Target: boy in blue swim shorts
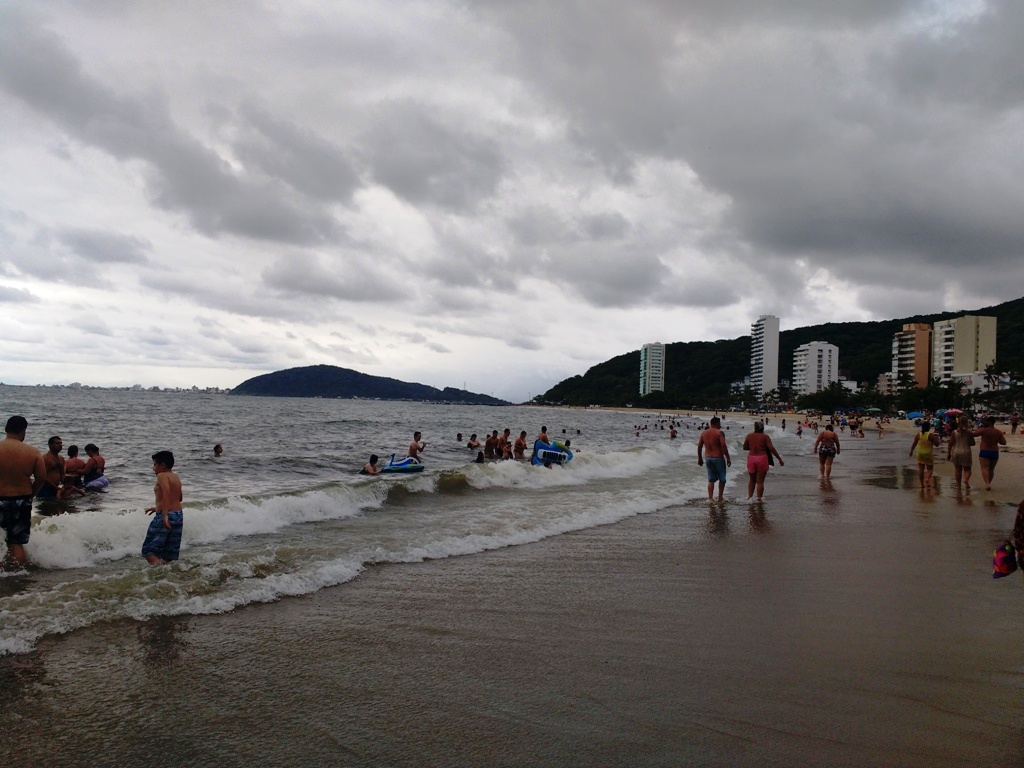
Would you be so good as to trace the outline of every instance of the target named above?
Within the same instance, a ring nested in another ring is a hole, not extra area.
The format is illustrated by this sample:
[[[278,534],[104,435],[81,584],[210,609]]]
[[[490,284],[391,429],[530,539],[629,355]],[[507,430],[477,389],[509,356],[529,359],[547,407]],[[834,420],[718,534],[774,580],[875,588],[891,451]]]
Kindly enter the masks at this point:
[[[182,500],[183,498],[180,478],[172,470],[174,463],[173,452],[162,450],[152,455],[153,469],[157,479],[154,487],[155,497],[155,505],[146,509],[145,513],[156,513],[148,529],[141,553],[150,564],[164,564],[178,560],[183,526]]]

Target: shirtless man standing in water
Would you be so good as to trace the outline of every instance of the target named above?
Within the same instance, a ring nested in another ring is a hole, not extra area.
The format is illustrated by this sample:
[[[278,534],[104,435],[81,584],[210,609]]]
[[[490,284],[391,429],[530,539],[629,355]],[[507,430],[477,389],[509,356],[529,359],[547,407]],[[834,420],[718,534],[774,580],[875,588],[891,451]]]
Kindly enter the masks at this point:
[[[413,435],[413,440],[410,444],[408,451],[408,456],[414,459],[418,462],[420,462],[419,453],[424,450],[427,444],[426,442],[420,442],[421,438],[421,432],[417,431]]]
[[[707,488],[709,501],[713,500],[715,482],[718,482],[718,501],[722,503],[726,478],[726,468],[732,464],[725,437],[720,428],[720,420],[718,416],[711,418],[709,427],[702,432],[699,438],[697,447],[698,465],[703,466],[707,461]]]
[[[20,568],[26,561],[24,546],[29,542],[32,505],[32,496],[44,485],[46,470],[42,456],[37,449],[24,443],[27,430],[27,420],[21,416],[11,416],[5,427],[6,437],[0,444],[0,527],[5,531],[8,550],[7,560]]]

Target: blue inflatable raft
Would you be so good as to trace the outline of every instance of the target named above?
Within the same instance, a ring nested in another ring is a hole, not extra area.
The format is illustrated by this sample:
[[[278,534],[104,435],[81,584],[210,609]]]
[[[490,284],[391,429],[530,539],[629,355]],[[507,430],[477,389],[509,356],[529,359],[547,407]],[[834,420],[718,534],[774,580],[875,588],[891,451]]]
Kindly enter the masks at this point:
[[[572,452],[566,447],[560,443],[547,443],[537,440],[534,445],[533,454],[531,458],[531,464],[542,466],[548,464],[552,464],[563,465],[572,459]]]
[[[388,463],[381,467],[380,473],[414,473],[423,471],[426,465],[411,457],[406,457],[396,460],[393,453]]]

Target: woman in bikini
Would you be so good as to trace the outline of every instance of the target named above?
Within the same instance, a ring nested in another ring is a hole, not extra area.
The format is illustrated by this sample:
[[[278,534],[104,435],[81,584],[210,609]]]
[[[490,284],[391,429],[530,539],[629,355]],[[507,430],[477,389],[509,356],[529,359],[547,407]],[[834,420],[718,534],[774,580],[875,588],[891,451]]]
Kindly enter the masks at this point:
[[[835,433],[832,424],[827,424],[822,432],[818,436],[814,445],[814,451],[818,455],[819,465],[819,478],[824,479],[830,479],[831,470],[834,458],[840,453],[840,442],[838,437]]]
[[[752,497],[756,488],[758,501],[762,499],[764,490],[764,482],[770,465],[769,460],[769,454],[773,454],[778,460],[780,466],[784,466],[784,461],[775,448],[769,436],[764,433],[764,424],[757,420],[754,424],[754,431],[746,436],[742,448],[748,452],[747,464],[748,476],[748,500]]]
[[[962,480],[969,491],[972,472],[972,452],[971,448],[975,443],[974,434],[970,428],[968,418],[961,416],[958,421],[956,429],[951,433],[947,451],[947,460],[952,460],[954,466],[955,484],[959,490]]]

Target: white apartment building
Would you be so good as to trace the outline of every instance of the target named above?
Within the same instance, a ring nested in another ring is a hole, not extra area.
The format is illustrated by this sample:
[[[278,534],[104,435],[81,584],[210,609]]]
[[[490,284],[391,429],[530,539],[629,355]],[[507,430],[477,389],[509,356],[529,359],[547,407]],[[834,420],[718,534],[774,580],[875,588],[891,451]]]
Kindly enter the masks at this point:
[[[779,338],[779,318],[773,315],[763,315],[751,326],[751,383],[756,394],[761,395],[778,388]]]
[[[818,392],[827,388],[831,383],[839,380],[838,367],[839,349],[835,345],[822,341],[813,341],[800,346],[795,350],[793,358],[793,377],[792,388],[795,394],[804,395]]]
[[[996,317],[967,315],[934,323],[932,331],[931,376],[944,382],[977,374],[983,374],[987,366],[995,363],[996,351]]]
[[[658,342],[643,344],[640,353],[640,374],[639,393],[641,397],[656,391],[665,391],[665,344]]]

